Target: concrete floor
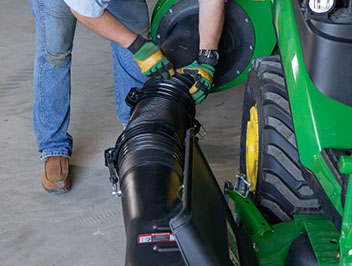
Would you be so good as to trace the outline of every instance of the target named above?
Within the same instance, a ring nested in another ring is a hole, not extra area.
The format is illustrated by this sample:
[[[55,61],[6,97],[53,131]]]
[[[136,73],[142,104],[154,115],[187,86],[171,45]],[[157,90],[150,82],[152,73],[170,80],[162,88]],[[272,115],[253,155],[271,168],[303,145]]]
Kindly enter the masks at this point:
[[[111,196],[111,188],[108,178],[108,170],[104,165],[103,150],[112,146],[122,129],[115,115],[111,61],[109,42],[99,37],[82,26],[78,24],[74,49],[72,73],[72,100],[70,132],[74,137],[74,151],[70,161],[73,180],[72,190],[68,193],[60,196],[50,195],[42,189],[40,182],[43,162],[40,160],[32,128],[32,113],[33,91],[32,79],[35,44],[35,33],[33,21],[27,1],[23,0],[1,0],[0,17],[0,164],[0,264],[5,266],[78,265],[123,265],[125,239],[120,200]],[[243,85],[229,91],[210,95],[205,103],[199,106],[197,117],[207,130],[207,136],[201,140],[201,146],[207,157],[214,172],[221,184],[226,179],[232,179],[238,170],[241,100],[243,96]]]

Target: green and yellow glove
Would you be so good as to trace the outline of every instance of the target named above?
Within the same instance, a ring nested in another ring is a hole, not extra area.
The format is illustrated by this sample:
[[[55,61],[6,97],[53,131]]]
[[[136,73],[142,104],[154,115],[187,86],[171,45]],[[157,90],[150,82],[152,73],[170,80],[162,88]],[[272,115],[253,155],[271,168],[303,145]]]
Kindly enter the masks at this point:
[[[174,71],[172,63],[165,57],[159,47],[151,41],[148,41],[139,35],[138,35],[136,39],[128,48],[134,55],[134,59],[137,63],[141,69],[142,73],[148,77],[153,77],[166,79],[174,75],[175,71]]]
[[[177,73],[186,74],[190,75],[194,78],[195,82],[193,86],[189,89],[189,93],[193,96],[192,97],[196,104],[201,104],[207,96],[212,86],[212,83],[215,70],[214,66],[204,63],[200,64],[196,59],[192,64],[189,65],[176,70]]]

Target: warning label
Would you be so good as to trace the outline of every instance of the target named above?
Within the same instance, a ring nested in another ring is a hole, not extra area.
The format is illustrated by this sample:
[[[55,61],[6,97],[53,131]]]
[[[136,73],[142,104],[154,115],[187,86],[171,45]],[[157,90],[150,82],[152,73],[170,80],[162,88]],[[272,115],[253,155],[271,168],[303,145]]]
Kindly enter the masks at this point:
[[[227,220],[226,220],[228,235],[228,243],[229,255],[231,262],[232,260],[233,265],[238,266],[240,265],[239,255],[238,251],[237,242],[235,234],[232,229],[231,226]]]
[[[167,242],[172,242],[176,241],[174,234],[171,232],[164,232],[162,233],[158,233],[142,234],[138,236],[138,244],[150,243]]]

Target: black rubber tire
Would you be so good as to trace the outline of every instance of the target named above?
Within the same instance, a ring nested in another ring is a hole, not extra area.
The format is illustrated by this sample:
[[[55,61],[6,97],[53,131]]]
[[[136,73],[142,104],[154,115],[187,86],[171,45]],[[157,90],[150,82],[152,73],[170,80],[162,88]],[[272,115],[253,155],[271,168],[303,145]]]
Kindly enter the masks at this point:
[[[291,220],[294,214],[314,214],[321,213],[321,209],[316,196],[308,184],[305,178],[304,169],[301,165],[299,159],[286,86],[279,55],[270,57],[256,59],[252,64],[246,88],[243,105],[241,136],[241,144],[240,167],[241,173],[246,173],[246,134],[250,108],[256,104],[258,109],[259,143],[258,170],[256,191],[252,196],[258,208],[269,222],[276,223],[283,221]]]

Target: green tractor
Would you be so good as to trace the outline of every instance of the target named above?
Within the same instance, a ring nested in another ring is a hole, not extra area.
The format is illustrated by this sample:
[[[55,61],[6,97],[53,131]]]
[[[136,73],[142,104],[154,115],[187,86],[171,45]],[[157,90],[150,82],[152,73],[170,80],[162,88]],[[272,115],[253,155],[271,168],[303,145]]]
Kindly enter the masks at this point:
[[[351,1],[289,1],[281,0],[272,2],[273,19],[280,55],[256,59],[252,64],[246,88],[243,110],[241,154],[241,171],[246,174],[246,180],[252,184],[251,190],[252,200],[261,213],[254,209],[246,208],[247,203],[232,192],[231,196],[236,202],[236,212],[242,219],[247,232],[252,232],[251,239],[258,248],[257,256],[259,264],[264,265],[284,264],[295,265],[306,265],[310,259],[314,265],[350,265],[352,253],[351,224],[350,204],[352,195],[348,180],[351,173],[351,148],[352,142],[349,132],[350,123],[344,119],[352,116],[352,104],[351,75],[347,67],[351,62],[352,18]],[[262,214],[270,224],[253,224],[252,220],[262,220]],[[259,216],[248,221],[256,212]],[[274,261],[268,262],[269,253]],[[301,246],[300,250],[295,250],[295,246]]]
[[[225,23],[220,45],[220,59],[215,78],[213,92],[229,89],[247,80],[243,105],[240,166],[241,172],[234,183],[225,182],[224,198],[216,183],[197,142],[195,128],[187,131],[185,150],[184,181],[175,185],[182,194],[183,208],[168,215],[166,233],[137,234],[143,240],[163,237],[168,241],[177,241],[177,246],[163,249],[156,245],[152,249],[165,255],[181,251],[183,261],[178,263],[152,264],[160,265],[352,265],[352,184],[348,181],[352,172],[352,125],[352,71],[352,0],[228,0],[225,5],[226,14]],[[197,0],[159,0],[153,13],[151,33],[155,42],[159,44],[177,68],[186,65],[196,59],[199,40],[197,35],[198,13]],[[234,219],[230,213],[224,199],[234,201]],[[167,85],[176,87],[179,82]]]
[[[312,260],[321,265],[346,265],[352,262],[351,208],[352,192],[348,185],[349,176],[352,172],[351,156],[352,140],[351,133],[352,125],[349,121],[352,116],[352,75],[349,68],[352,64],[352,1],[326,0],[302,0],[244,1],[226,2],[226,22],[220,47],[221,57],[227,58],[220,62],[214,91],[226,89],[245,81],[250,66],[243,105],[240,170],[244,175],[238,177],[237,190],[250,191],[247,196],[233,190],[231,185],[227,185],[227,195],[235,201],[235,214],[249,235],[254,246],[259,265],[304,265]],[[154,13],[152,34],[156,41],[167,46],[163,40],[174,41],[168,36],[162,35],[173,27],[159,28],[161,18],[165,22],[178,20],[169,11],[188,1],[160,1]],[[272,52],[277,41],[276,55],[264,57]],[[303,249],[295,251],[295,245],[300,245]],[[226,79],[230,72],[236,74]]]

